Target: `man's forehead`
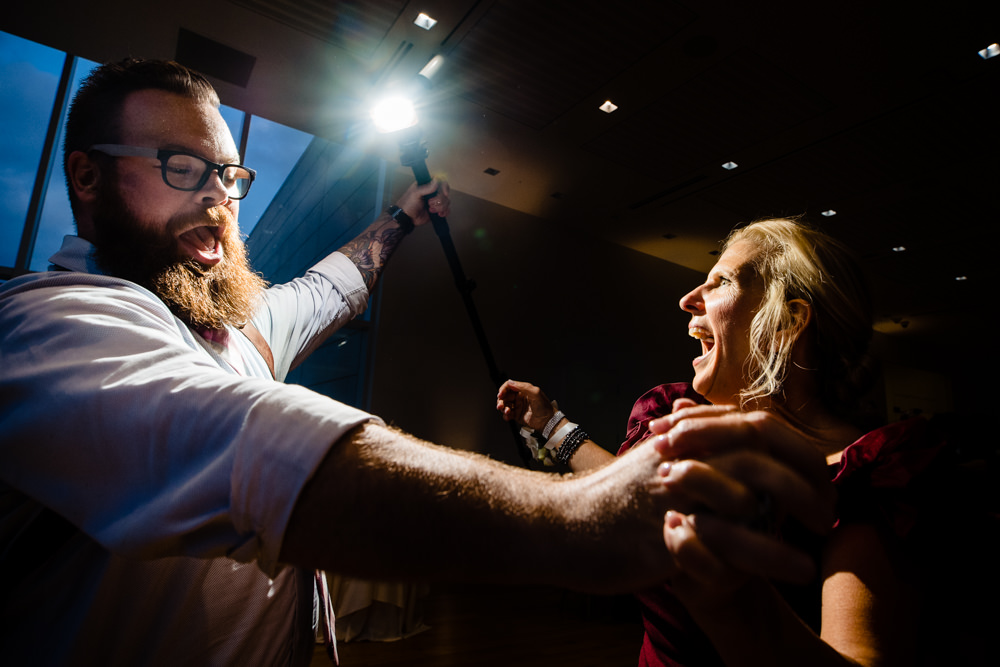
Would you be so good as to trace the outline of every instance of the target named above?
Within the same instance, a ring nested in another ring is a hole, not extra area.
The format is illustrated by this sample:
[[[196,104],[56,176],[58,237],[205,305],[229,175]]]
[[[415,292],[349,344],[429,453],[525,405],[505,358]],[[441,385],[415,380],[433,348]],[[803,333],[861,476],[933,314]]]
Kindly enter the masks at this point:
[[[149,89],[132,93],[127,97],[123,106],[121,120],[122,142],[135,145],[188,150],[214,161],[229,162],[238,160],[238,152],[229,129],[217,108],[208,103],[166,91]]]

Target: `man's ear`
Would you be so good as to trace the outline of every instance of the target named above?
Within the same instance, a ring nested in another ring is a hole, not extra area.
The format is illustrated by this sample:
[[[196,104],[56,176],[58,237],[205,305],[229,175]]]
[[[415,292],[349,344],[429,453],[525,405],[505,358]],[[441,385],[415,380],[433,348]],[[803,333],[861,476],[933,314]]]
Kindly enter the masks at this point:
[[[89,204],[97,200],[101,175],[99,166],[88,154],[81,151],[73,151],[67,159],[69,186],[81,203]]]

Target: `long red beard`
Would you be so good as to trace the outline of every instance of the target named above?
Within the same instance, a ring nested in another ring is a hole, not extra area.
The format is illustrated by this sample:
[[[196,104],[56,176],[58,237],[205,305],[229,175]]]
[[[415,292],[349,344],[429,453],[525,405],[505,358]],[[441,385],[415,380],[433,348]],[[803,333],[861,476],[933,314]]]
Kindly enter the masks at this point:
[[[235,217],[229,209],[221,206],[209,209],[198,218],[209,224],[224,224],[225,233],[220,240],[224,251],[222,261],[213,266],[204,266],[189,258],[179,257],[175,238],[169,233],[158,234],[138,225],[135,216],[128,211],[114,184],[104,189],[96,219],[95,257],[104,270],[115,276],[138,283],[155,293],[175,315],[191,326],[217,329],[227,325],[242,327],[252,316],[267,282],[249,267],[245,246],[240,237]]]
[[[218,329],[227,324],[241,327],[248,322],[256,309],[261,291],[268,286],[266,281],[248,267],[245,245],[239,237],[235,225],[227,225],[225,234],[221,240],[224,250],[224,259],[214,266],[206,267],[191,259],[187,259],[168,265],[151,277],[151,288],[179,318],[191,325]]]

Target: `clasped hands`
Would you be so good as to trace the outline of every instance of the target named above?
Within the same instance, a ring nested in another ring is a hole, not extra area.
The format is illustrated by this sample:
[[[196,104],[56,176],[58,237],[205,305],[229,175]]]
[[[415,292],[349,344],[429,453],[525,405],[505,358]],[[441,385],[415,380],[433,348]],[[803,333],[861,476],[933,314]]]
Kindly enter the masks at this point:
[[[636,447],[653,447],[662,459],[653,488],[666,496],[663,535],[665,544],[674,561],[672,581],[676,591],[690,603],[708,602],[714,597],[724,596],[752,575],[800,583],[813,577],[816,568],[810,557],[783,542],[774,532],[787,517],[793,517],[815,533],[824,534],[832,528],[835,494],[829,480],[824,457],[809,438],[775,414],[761,411],[745,413],[732,406],[700,405],[686,398],[675,401],[670,415],[650,421],[651,437]],[[535,385],[509,380],[499,388],[496,407],[504,419],[539,431],[554,413],[550,399]]]
[[[833,527],[835,494],[827,473],[825,459],[809,437],[772,412],[743,413],[734,407],[699,405],[685,398],[675,401],[673,414],[649,422],[653,435],[647,442],[665,459],[658,469],[671,509],[665,515],[664,540],[678,571],[671,579],[676,592],[689,604],[708,604],[734,590],[751,575],[803,584],[815,575],[815,565],[810,557],[782,541],[775,531],[791,516],[811,531],[823,535]]]

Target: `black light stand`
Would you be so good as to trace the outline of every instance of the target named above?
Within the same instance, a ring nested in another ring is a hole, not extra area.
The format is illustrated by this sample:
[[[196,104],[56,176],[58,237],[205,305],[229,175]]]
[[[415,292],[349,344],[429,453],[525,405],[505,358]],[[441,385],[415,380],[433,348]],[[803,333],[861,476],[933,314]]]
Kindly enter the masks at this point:
[[[499,387],[506,379],[499,371],[472,297],[472,291],[475,287],[475,281],[466,278],[452,240],[446,218],[434,213],[429,213],[435,231],[440,241],[453,276],[456,287],[461,295],[494,387]],[[402,165],[411,168],[418,184],[423,185],[429,183],[432,179],[426,164],[427,150],[422,142],[418,127],[412,127],[400,133],[400,160]],[[529,467],[530,457],[528,450],[519,435],[519,428],[512,420],[508,424],[525,467]],[[423,196],[425,201],[435,197],[436,193]]]

